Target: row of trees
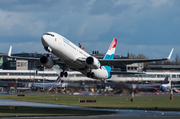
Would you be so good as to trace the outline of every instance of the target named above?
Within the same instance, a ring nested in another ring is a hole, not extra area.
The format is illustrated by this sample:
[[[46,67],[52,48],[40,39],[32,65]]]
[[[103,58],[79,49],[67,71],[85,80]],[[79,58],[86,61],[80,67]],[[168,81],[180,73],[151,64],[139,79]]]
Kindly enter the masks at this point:
[[[148,64],[159,65],[180,65],[180,58],[178,54],[176,54],[175,60],[171,60],[170,62],[170,60],[166,61],[158,61],[149,63],[145,63],[147,66],[147,64],[150,65]],[[130,54],[129,55],[129,59],[147,59],[149,58],[144,55],[145,54],[140,54],[140,53],[137,55],[136,55],[132,53]]]

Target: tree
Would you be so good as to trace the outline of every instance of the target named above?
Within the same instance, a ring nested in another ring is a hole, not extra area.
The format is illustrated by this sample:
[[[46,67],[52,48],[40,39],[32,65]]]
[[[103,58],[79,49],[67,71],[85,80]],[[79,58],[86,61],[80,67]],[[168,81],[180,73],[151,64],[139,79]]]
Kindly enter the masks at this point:
[[[136,55],[132,53],[129,55],[129,59],[136,59]]]
[[[130,59],[148,59],[145,55],[140,53],[136,56],[136,55],[131,53],[129,56]],[[144,65],[142,66],[146,67],[148,67],[146,66],[150,63],[147,62],[142,64]]]
[[[143,54],[139,53],[136,57],[136,59],[149,59]]]
[[[180,59],[178,54],[176,54],[175,61],[176,66],[177,65],[180,64]]]
[[[148,59],[145,55],[140,53],[136,56],[136,55],[132,53],[129,55],[129,59]]]

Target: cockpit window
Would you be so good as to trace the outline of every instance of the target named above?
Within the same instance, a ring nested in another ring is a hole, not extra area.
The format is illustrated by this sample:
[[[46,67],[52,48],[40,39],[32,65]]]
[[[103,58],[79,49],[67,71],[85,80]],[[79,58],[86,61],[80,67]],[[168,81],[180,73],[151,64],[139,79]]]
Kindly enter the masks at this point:
[[[53,37],[54,37],[54,35],[49,33],[45,33],[42,35],[49,35]]]

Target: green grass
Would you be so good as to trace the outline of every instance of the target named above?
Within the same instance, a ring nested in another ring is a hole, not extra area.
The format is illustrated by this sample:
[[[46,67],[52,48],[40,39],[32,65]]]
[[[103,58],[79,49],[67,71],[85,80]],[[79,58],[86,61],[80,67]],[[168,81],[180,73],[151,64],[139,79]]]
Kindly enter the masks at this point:
[[[10,117],[29,116],[65,116],[70,115],[68,116],[73,115],[93,115],[108,114],[112,114],[112,112],[104,111],[98,111],[82,110],[67,109],[63,108],[59,109],[60,108],[44,108],[28,107],[19,107],[16,109],[10,109],[10,107],[8,106],[0,106],[0,117],[8,117],[6,116]]]
[[[0,98],[3,99],[17,100],[22,101],[37,102],[44,103],[59,104],[77,106],[95,107],[106,108],[122,108],[137,109],[137,107],[138,106],[139,107],[138,109],[153,110],[154,110],[156,106],[158,108],[155,110],[163,110],[176,111],[180,111],[180,95],[174,95],[174,99],[172,100],[170,100],[170,96],[168,95],[161,95],[145,96],[141,96],[135,97],[133,102],[130,101],[131,97],[127,96],[128,97],[114,96],[60,96],[56,95],[54,96],[50,95],[34,94],[25,94],[25,96],[23,97],[19,97],[16,95],[0,95]],[[79,103],[79,99],[84,100],[96,100],[96,103]]]

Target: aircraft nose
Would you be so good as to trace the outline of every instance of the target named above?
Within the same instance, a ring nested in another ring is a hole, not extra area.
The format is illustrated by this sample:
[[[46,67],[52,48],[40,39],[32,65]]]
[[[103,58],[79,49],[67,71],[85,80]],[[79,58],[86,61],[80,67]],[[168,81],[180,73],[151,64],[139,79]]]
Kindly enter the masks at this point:
[[[45,35],[42,35],[41,38],[42,41],[45,41]]]
[[[45,36],[44,34],[41,38],[42,43],[44,47],[48,46],[46,37]]]
[[[43,36],[41,36],[41,40],[43,43],[44,39]]]

